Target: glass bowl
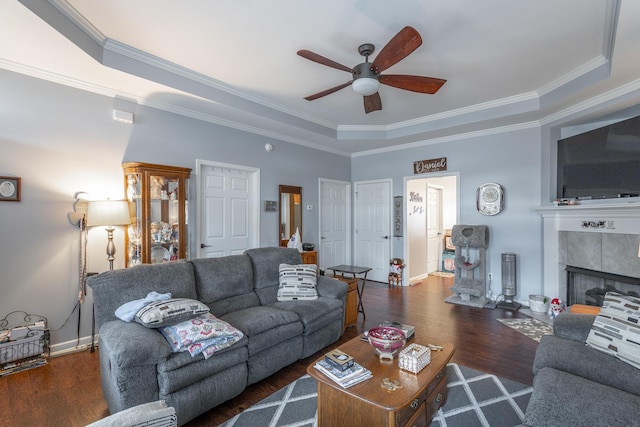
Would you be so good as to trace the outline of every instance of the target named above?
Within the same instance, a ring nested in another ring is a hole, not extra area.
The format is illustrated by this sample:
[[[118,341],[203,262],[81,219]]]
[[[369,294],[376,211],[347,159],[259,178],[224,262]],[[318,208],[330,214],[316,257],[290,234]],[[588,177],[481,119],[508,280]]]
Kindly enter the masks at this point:
[[[403,331],[397,328],[383,326],[381,327],[376,327],[369,330],[367,336],[370,345],[374,347],[381,360],[393,360],[394,357],[399,348],[403,347],[406,343],[406,338]]]

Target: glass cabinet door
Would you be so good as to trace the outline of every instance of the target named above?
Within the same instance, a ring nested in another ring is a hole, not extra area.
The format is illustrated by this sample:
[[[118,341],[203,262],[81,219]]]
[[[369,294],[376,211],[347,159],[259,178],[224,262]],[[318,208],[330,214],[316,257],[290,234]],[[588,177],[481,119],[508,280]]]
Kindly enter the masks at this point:
[[[127,195],[135,212],[136,221],[129,226],[129,230],[127,234],[128,266],[144,263],[160,263],[188,258],[187,247],[187,198],[190,169],[140,163],[127,163],[123,165],[125,173]]]

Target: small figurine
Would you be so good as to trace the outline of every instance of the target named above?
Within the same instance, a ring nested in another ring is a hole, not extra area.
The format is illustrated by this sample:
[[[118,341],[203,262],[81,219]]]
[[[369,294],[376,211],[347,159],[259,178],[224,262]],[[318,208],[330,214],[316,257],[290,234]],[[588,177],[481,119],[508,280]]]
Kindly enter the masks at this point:
[[[396,285],[401,286],[402,284],[402,276],[403,270],[405,266],[403,259],[399,258],[392,258],[390,261],[390,268],[388,278],[388,286]]]
[[[551,318],[555,318],[560,314],[566,311],[566,305],[558,298],[553,298],[550,303],[550,314]]]

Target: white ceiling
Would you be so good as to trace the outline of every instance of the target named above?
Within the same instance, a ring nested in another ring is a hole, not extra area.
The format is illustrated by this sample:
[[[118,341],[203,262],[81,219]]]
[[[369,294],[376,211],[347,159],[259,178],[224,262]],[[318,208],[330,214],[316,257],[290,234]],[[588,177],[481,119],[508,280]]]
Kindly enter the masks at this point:
[[[320,2],[247,0],[240,2],[169,0],[0,0],[0,67],[264,135],[347,155],[381,150],[503,126],[523,126],[572,119],[579,111],[583,121],[597,103],[599,115],[640,103],[640,60],[637,53],[640,45],[640,2],[629,0],[407,0],[391,2],[368,0],[327,0]],[[314,101],[305,101],[303,97],[351,80],[350,74],[306,60],[295,53],[305,48],[350,67],[364,61],[357,51],[359,44],[374,43],[377,52],[405,25],[413,26],[421,35],[424,43],[407,58],[390,68],[387,73],[420,75],[447,79],[447,83],[433,96],[380,86],[383,110],[365,114],[362,98],[349,87]]]

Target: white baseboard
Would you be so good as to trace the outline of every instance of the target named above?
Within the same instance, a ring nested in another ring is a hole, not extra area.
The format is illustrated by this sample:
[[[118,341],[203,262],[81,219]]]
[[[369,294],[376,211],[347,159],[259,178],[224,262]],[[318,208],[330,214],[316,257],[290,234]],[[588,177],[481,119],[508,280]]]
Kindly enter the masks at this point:
[[[91,336],[87,336],[85,337],[81,337],[79,341],[77,340],[73,340],[65,342],[55,344],[50,347],[51,351],[51,357],[63,356],[64,355],[87,350],[91,348]],[[95,339],[95,347],[97,348],[98,337],[96,334]]]

